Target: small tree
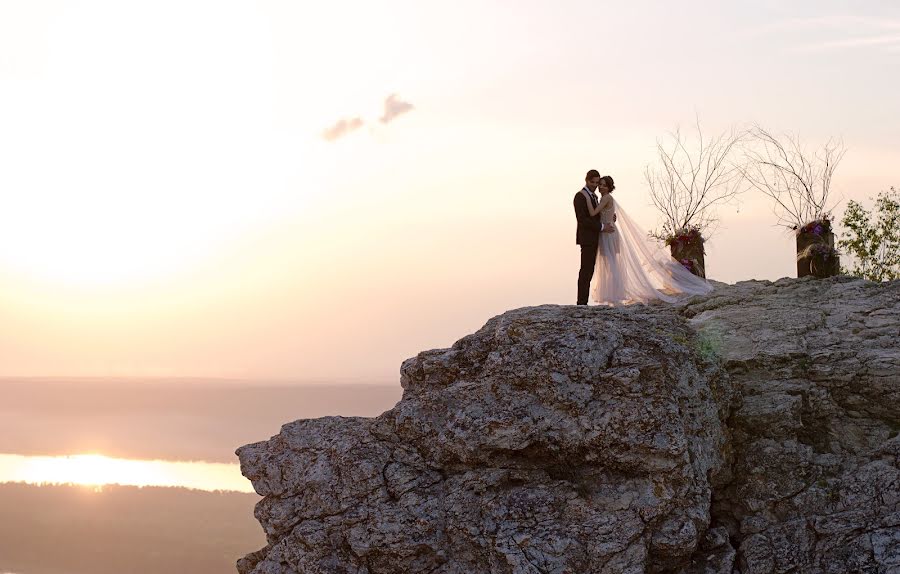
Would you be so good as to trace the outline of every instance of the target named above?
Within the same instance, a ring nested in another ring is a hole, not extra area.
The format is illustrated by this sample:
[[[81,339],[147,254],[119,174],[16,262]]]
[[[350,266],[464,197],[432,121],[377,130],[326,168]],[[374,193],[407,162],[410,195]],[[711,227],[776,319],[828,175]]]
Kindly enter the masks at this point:
[[[714,207],[732,201],[742,190],[742,168],[733,162],[735,148],[745,135],[733,129],[705,140],[698,118],[696,122],[696,141],[692,142],[682,136],[680,129],[671,132],[666,139],[657,141],[657,165],[645,167],[645,179],[649,187],[651,200],[662,216],[661,228],[650,235],[661,240],[668,240],[677,235],[693,231],[699,234],[707,232],[716,221]]]
[[[749,144],[745,151],[747,159],[744,170],[744,175],[751,185],[775,201],[775,211],[780,225],[797,230],[809,223],[828,219],[828,211],[834,206],[829,205],[833,175],[846,151],[841,141],[830,140],[817,152],[811,153],[806,150],[797,135],[788,133],[780,137],[757,125],[749,130]]]
[[[850,233],[852,237],[842,239],[838,242],[839,246],[854,257],[854,265],[852,269],[843,268],[843,272],[874,281],[894,280],[900,278],[900,192],[892,186],[889,191],[879,193],[873,212],[865,210],[862,205],[852,200],[849,201],[841,223]]]

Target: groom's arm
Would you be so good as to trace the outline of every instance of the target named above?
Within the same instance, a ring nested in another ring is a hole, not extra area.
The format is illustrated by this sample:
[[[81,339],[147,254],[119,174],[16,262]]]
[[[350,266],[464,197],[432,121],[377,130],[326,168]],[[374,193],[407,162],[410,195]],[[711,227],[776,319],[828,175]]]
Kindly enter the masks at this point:
[[[587,204],[587,200],[582,193],[578,193],[574,199],[574,207],[578,224],[585,224],[599,232],[603,231],[603,225],[600,221],[599,216],[591,216]]]

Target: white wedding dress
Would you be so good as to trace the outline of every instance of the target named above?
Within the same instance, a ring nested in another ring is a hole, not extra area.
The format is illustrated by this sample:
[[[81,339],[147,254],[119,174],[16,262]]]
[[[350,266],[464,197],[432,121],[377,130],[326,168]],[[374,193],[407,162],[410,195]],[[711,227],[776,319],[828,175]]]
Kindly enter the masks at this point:
[[[709,293],[713,288],[706,280],[694,275],[672,257],[667,249],[653,242],[613,200],[609,206],[601,212],[601,221],[605,223],[612,222],[615,216],[615,232],[601,233],[594,276],[592,280],[592,299],[599,304],[616,306],[634,303],[646,303],[657,299],[669,302],[675,302],[689,295],[699,295]]]

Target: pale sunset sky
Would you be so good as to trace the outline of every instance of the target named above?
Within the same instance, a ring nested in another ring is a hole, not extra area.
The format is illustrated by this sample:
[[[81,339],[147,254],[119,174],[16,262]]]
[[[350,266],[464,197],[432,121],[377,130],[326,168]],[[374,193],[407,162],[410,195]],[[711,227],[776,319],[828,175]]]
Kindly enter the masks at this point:
[[[795,131],[813,148],[830,137],[842,138],[848,150],[834,183],[838,217],[847,199],[864,200],[900,182],[900,5],[897,1],[453,1],[241,1],[1,0],[0,22],[0,376],[187,376],[289,381],[396,382],[401,361],[423,349],[447,346],[506,309],[547,303],[574,304],[578,260],[571,200],[590,167],[615,176],[617,201],[648,231],[658,223],[642,176],[658,138],[699,116],[707,134],[755,121],[777,132]],[[753,192],[720,212],[721,223],[706,247],[709,277],[725,282],[795,276],[793,236],[777,226],[769,201]]]

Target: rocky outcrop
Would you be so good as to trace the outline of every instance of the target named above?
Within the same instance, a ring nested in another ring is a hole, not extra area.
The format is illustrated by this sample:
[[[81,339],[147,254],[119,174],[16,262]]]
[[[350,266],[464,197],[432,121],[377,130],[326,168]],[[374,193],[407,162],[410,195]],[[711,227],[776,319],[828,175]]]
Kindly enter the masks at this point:
[[[728,421],[734,458],[729,482],[714,493],[713,518],[731,532],[731,542],[738,552],[738,570],[745,574],[781,572],[900,572],[900,436],[900,282],[878,284],[841,277],[828,280],[784,280],[774,283],[744,282],[686,306],[682,311],[708,340],[716,340],[731,380],[742,401]]]
[[[618,309],[547,305],[506,312],[448,349],[424,352],[402,365],[403,400],[375,419],[330,417],[289,423],[272,439],[238,449],[242,470],[263,497],[255,512],[267,535],[268,545],[238,562],[241,573],[559,573],[616,572],[750,573],[761,572],[900,572],[900,475],[898,469],[900,414],[900,285],[837,279],[739,283],[679,306],[653,305]]]

